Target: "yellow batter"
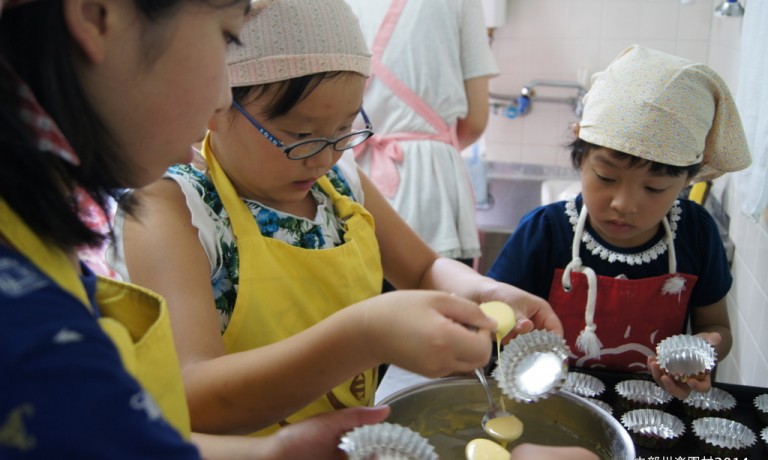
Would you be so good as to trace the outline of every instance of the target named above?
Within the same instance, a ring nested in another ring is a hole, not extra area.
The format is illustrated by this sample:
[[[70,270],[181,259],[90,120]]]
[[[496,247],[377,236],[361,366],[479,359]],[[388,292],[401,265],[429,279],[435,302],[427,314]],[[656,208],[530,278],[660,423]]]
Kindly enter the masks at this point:
[[[497,328],[495,332],[496,336],[497,356],[501,356],[501,340],[514,329],[516,322],[516,315],[511,306],[501,301],[490,301],[478,305],[485,315],[493,319],[497,322]],[[503,398],[500,398],[502,410],[506,412],[505,406]]]
[[[523,424],[520,419],[513,415],[495,417],[487,422],[484,428],[487,433],[499,441],[504,445],[509,442],[517,440],[523,434]]]
[[[487,439],[480,438],[472,440],[468,443],[465,449],[466,460],[509,460],[510,454],[507,450],[496,443]]]
[[[514,310],[506,303],[499,301],[491,301],[480,304],[480,308],[486,316],[489,316],[497,322],[497,328],[496,332],[497,338],[497,342],[500,342],[500,338],[504,338],[516,325],[516,316]]]

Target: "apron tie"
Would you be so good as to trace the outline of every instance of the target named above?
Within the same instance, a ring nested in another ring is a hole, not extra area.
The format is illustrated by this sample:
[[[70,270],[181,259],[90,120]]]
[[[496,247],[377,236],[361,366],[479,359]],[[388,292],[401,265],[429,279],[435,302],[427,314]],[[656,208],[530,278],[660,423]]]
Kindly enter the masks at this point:
[[[588,284],[587,304],[585,311],[585,327],[579,335],[576,341],[576,344],[579,350],[587,355],[596,355],[598,358],[601,352],[602,344],[596,333],[596,327],[594,320],[597,290],[597,279],[594,270],[583,265],[579,253],[580,245],[584,230],[588,213],[585,203],[583,204],[575,232],[572,247],[572,260],[566,267],[564,271],[562,280],[563,288],[568,292],[571,288],[571,271],[583,272],[587,278]]]
[[[356,159],[370,146],[371,152],[371,159],[370,178],[376,186],[387,198],[393,198],[399,186],[400,178],[396,163],[402,163],[404,158],[403,150],[396,138],[389,136],[384,136],[374,135],[365,143],[368,145],[361,144],[353,148]]]
[[[404,156],[400,141],[431,140],[450,144],[456,146],[458,142],[454,129],[437,133],[402,132],[382,135],[376,134],[364,143],[353,148],[356,159],[370,148],[371,157],[370,178],[379,190],[388,198],[393,198],[398,190],[400,182],[400,176],[396,164],[403,162]]]
[[[585,311],[585,327],[577,338],[576,343],[579,350],[585,354],[599,356],[602,344],[597,336],[596,331],[597,327],[594,322],[597,288],[597,278],[594,270],[589,267],[582,265],[581,257],[575,257],[571,261],[565,268],[562,279],[563,288],[568,292],[571,288],[571,272],[574,271],[584,273],[587,278],[588,286],[587,305]]]

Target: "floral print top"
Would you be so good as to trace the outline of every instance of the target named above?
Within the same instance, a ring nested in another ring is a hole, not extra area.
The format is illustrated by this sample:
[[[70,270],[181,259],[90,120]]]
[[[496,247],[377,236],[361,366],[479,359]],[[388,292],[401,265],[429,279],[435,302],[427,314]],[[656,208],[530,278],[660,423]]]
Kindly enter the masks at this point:
[[[235,305],[239,275],[238,263],[239,257],[229,217],[211,180],[204,172],[187,163],[170,167],[165,176],[177,182],[185,196],[192,218],[192,223],[198,230],[198,237],[209,259],[211,272],[211,280],[216,306],[220,316],[220,329],[223,335],[228,325]],[[320,249],[331,248],[343,244],[344,228],[343,222],[337,217],[332,200],[316,183],[310,191],[317,202],[317,214],[312,220],[277,211],[253,200],[243,199],[255,218],[263,236],[277,239],[294,246],[309,249]],[[363,195],[353,157],[345,155],[326,175],[336,190],[360,203]],[[129,280],[127,269],[121,261],[112,264],[125,280]],[[115,227],[116,239],[121,241],[122,219],[118,215]],[[122,254],[122,248],[117,248],[116,255]]]

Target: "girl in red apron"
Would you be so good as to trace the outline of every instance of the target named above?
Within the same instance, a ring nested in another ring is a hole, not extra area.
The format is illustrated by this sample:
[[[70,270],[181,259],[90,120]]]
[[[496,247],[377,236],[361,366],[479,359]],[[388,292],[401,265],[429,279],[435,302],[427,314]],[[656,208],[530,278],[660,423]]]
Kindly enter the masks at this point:
[[[655,347],[663,338],[683,333],[699,334],[715,346],[719,360],[725,357],[732,343],[725,299],[732,282],[720,234],[713,219],[700,205],[677,197],[692,180],[705,180],[748,166],[750,159],[738,113],[724,81],[708,67],[654,50],[633,46],[621,53],[608,69],[595,75],[592,88],[585,98],[584,117],[574,131],[578,139],[572,144],[572,162],[581,171],[582,193],[578,197],[538,208],[525,216],[491,268],[488,275],[547,298],[564,325],[565,337],[572,350],[572,365],[633,372],[650,370],[659,383],[678,397],[685,397],[691,389],[706,390],[711,380],[678,382],[663,374],[655,360]]]

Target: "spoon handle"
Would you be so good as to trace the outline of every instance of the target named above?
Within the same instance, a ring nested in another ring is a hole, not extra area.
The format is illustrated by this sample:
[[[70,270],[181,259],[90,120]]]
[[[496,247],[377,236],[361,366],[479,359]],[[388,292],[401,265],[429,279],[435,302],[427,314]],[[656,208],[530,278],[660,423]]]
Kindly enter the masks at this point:
[[[495,416],[497,409],[495,401],[492,395],[486,378],[482,368],[475,369],[475,373],[484,389],[488,400],[489,406],[489,413],[491,417]]]

